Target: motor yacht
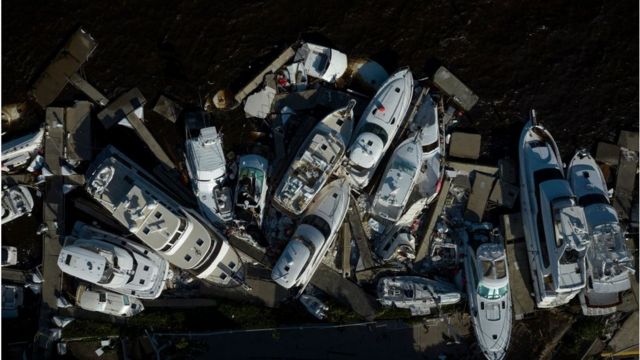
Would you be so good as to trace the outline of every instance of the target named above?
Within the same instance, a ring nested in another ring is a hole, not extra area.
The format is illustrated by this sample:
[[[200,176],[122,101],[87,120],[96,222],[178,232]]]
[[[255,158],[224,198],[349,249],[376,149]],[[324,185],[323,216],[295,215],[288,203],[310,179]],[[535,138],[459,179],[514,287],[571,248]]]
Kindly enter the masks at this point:
[[[535,112],[532,112],[532,118],[524,127],[520,140],[519,156],[520,168],[520,194],[523,226],[536,303],[539,308],[549,308],[566,304],[584,288],[586,283],[585,258],[589,237],[585,214],[564,175],[561,159],[558,149],[550,133],[535,121]]]
[[[410,106],[414,84],[412,73],[409,69],[402,69],[394,74],[382,85],[366,108],[355,129],[355,133],[348,150],[348,160],[346,165],[353,187],[359,190],[364,188],[368,185],[384,155],[391,145],[396,134],[403,124]]]
[[[284,176],[273,198],[274,204],[283,210],[296,216],[304,212],[310,203],[327,181],[329,177],[340,164],[350,140],[353,129],[353,108],[356,103],[353,99],[346,107],[336,110],[325,117],[321,122],[316,125],[298,151],[291,165]]]
[[[301,288],[299,294],[303,291],[317,269],[328,250],[331,246],[346,215],[350,199],[350,185],[346,179],[339,179],[330,183],[322,189],[304,214],[290,241],[277,261],[272,271],[272,280],[287,289],[298,286]]]

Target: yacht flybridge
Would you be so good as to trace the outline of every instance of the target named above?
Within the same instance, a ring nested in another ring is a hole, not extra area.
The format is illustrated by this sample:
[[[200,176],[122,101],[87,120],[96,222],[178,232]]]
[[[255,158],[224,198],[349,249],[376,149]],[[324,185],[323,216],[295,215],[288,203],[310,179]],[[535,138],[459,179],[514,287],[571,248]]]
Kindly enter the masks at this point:
[[[299,215],[304,212],[310,203],[324,185],[329,177],[339,165],[350,141],[353,129],[353,108],[357,102],[352,99],[348,105],[329,114],[322,121],[316,125],[299,150],[287,172],[284,176],[273,198],[275,204],[285,211],[295,215]]]
[[[380,88],[365,110],[355,129],[355,133],[348,151],[347,169],[353,186],[357,189],[363,189],[368,185],[376,169],[404,121],[410,106],[414,85],[413,75],[409,69],[402,69],[391,76]]]
[[[623,233],[616,210],[610,205],[605,178],[596,162],[588,152],[581,150],[576,153],[568,167],[567,177],[578,200],[579,205],[583,207],[591,236],[591,242],[586,254],[588,280],[585,289],[580,295],[584,315],[602,315],[616,311],[616,305],[621,302],[621,293],[631,287],[629,274],[633,272],[633,260],[626,247]]]
[[[532,118],[525,126],[522,132],[519,151],[522,218],[537,307],[542,308],[556,307],[567,303],[583,289],[586,283],[585,258],[589,237],[584,210],[580,206],[563,173],[561,158],[553,138],[545,128],[535,122],[535,112],[532,111]]]
[[[312,202],[302,218],[291,239],[273,268],[271,277],[274,281],[283,287],[288,289],[299,285],[301,293],[309,282],[337,235],[339,229],[346,215],[350,198],[350,187],[347,179],[340,179],[332,182],[323,188],[318,195]]]
[[[197,116],[185,118],[186,134],[186,142],[185,146],[186,156],[186,163],[193,190],[197,197],[200,210],[213,224],[221,225],[233,219],[233,201],[231,188],[224,184],[226,177],[226,162],[222,147],[222,139],[215,126],[206,126],[204,120]]]
[[[168,262],[150,249],[129,240],[81,223],[76,223],[71,236],[66,237],[64,246],[61,251],[58,258],[58,266],[65,273],[122,294],[144,299],[154,299],[160,296],[164,287],[164,283],[170,274]]]
[[[90,195],[111,213],[113,217],[147,245],[156,251],[176,267],[189,271],[198,277],[218,285],[229,286],[242,284],[243,267],[239,255],[229,244],[225,237],[214,228],[207,225],[207,221],[196,212],[180,205],[165,193],[149,174],[116,149],[109,145],[97,158],[88,171],[86,177],[86,189]]]
[[[492,236],[487,230],[479,228],[466,237],[466,244],[465,248],[466,254],[464,262],[467,294],[472,321],[476,337],[480,348],[487,359],[493,359],[497,360],[505,358],[510,341],[512,322],[512,308],[507,261],[505,249],[501,243],[491,242]]]
[[[419,169],[422,161],[422,153],[420,149],[421,136],[415,136],[404,141],[397,147],[388,163],[387,167],[379,184],[372,203],[371,212],[374,217],[394,223],[400,219],[413,189],[419,173]]]

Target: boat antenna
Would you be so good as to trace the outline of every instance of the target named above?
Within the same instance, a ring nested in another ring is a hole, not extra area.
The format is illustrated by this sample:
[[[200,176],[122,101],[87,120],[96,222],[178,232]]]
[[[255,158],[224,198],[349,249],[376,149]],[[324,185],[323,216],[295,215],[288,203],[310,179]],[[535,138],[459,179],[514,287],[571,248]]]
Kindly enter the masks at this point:
[[[532,125],[536,126],[538,125],[537,116],[536,118],[536,113],[535,109],[531,109],[530,112],[530,120],[532,121]]]

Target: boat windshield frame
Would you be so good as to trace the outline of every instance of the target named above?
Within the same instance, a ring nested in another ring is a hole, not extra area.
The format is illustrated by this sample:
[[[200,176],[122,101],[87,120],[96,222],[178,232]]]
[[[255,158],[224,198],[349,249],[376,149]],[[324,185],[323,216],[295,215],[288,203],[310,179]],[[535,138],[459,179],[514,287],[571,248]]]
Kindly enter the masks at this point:
[[[380,138],[383,144],[383,146],[387,144],[387,142],[389,139],[389,135],[385,129],[380,126],[376,124],[371,122],[366,122],[368,123],[365,123],[360,131],[360,134],[367,132],[375,135]]]
[[[509,289],[509,285],[508,283],[502,286],[498,287],[487,286],[483,283],[479,283],[476,289],[477,294],[481,297],[488,300],[497,300],[504,297],[508,293]]]

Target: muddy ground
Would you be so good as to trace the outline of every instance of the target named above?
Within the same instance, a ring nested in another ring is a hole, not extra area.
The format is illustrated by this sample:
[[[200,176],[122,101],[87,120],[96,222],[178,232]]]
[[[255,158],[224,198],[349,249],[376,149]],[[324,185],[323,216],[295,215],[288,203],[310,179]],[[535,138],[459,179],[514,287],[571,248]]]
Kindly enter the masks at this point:
[[[152,105],[162,92],[186,103],[198,104],[204,95],[221,88],[237,89],[284,47],[301,38],[332,46],[354,57],[374,58],[391,71],[408,64],[418,78],[428,75],[434,64],[444,64],[481,97],[480,103],[467,115],[468,124],[483,134],[485,159],[496,159],[506,153],[515,155],[515,144],[528,109],[535,106],[540,121],[550,128],[567,162],[577,147],[590,147],[604,139],[615,141],[618,131],[623,128],[638,130],[638,1],[528,1],[464,1],[458,0],[365,2],[346,0],[309,2],[303,5],[298,1],[263,1],[243,2],[199,1],[162,3],[155,1],[6,1],[2,3],[2,104],[26,100],[29,87],[72,32],[81,24],[99,42],[98,48],[83,70],[89,81],[110,97],[137,85]],[[146,115],[160,143],[176,157],[181,129],[153,114],[148,105]],[[238,145],[246,140],[244,115],[239,111],[216,115],[227,142]],[[118,141],[136,143],[136,137],[116,129]],[[69,87],[60,98],[70,100],[79,94]],[[524,351],[518,357],[535,357],[535,353]],[[518,347],[532,349],[530,345],[517,341]]]

